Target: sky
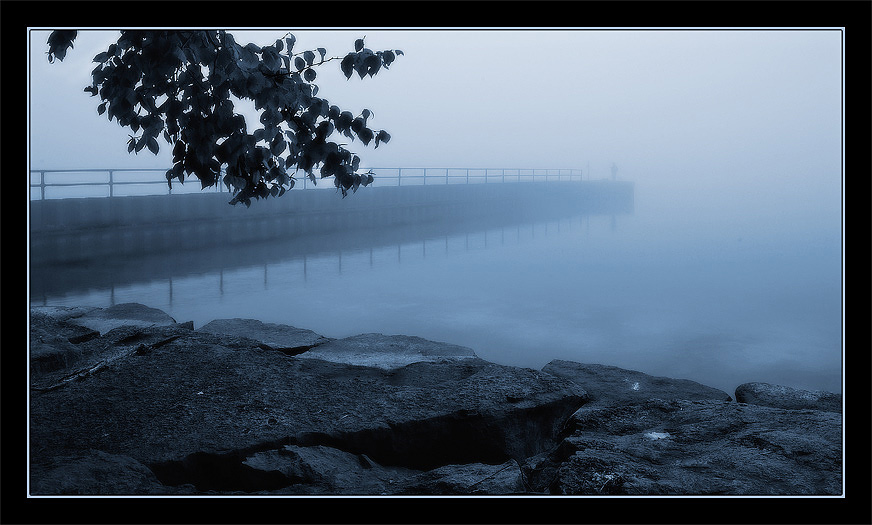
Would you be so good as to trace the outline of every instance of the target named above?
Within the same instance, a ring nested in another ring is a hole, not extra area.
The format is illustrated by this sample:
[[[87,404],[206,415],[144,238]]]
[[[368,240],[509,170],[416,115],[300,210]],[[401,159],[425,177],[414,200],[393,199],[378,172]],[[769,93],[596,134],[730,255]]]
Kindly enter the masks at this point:
[[[300,30],[284,29],[232,31],[238,41],[267,45],[291,31],[297,38],[296,50],[326,47],[329,56],[342,56],[353,48],[354,39],[365,37],[366,46],[373,50],[400,49],[405,55],[372,78],[345,80],[336,60],[318,69],[319,96],[356,114],[365,108],[374,112],[369,126],[390,132],[391,142],[376,149],[357,143],[352,147],[366,167],[582,168],[589,178],[608,178],[612,162],[619,167],[618,177],[661,192],[663,206],[671,206],[670,197],[690,207],[729,202],[735,213],[761,207],[750,195],[768,200],[779,213],[808,209],[821,199],[829,209],[839,209],[842,171],[842,34],[840,30],[583,29],[391,30],[366,29]],[[95,113],[98,100],[82,91],[90,83],[91,59],[115,39],[118,31],[82,30],[64,62],[48,63],[45,55],[47,31],[30,30],[29,115],[31,169],[94,168],[167,168],[171,161],[167,146],[157,157],[145,150],[135,155],[126,152],[127,130]]]

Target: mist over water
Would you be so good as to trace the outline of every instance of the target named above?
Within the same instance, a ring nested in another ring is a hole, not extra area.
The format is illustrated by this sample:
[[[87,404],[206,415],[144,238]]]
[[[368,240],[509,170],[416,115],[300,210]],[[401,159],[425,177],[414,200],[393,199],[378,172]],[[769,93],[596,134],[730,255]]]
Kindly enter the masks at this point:
[[[159,279],[117,284],[113,286],[32,297],[32,303],[107,306],[123,302],[138,302],[164,310],[180,322],[193,320],[196,328],[215,318],[241,317],[311,329],[328,337],[344,337],[367,332],[414,335],[471,347],[479,356],[498,363],[539,369],[553,359],[613,365],[663,376],[691,379],[731,393],[741,383],[755,381],[840,392],[842,372],[841,293],[841,234],[837,209],[829,205],[788,216],[775,205],[758,207],[734,196],[726,205],[743,211],[726,216],[715,199],[667,198],[672,194],[637,184],[633,215],[584,215],[484,229],[465,223],[461,232],[348,250],[325,249],[322,253],[298,254],[293,239],[274,242],[282,256],[253,264],[192,273],[186,264],[172,263],[179,270]],[[199,251],[190,257],[212,259],[221,256]],[[95,272],[115,271],[104,262]]]

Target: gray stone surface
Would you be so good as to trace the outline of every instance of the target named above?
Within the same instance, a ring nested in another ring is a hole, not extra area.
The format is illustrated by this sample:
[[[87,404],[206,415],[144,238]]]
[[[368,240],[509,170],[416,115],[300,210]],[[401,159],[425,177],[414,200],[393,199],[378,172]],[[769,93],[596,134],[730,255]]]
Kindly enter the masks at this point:
[[[174,319],[161,310],[136,303],[122,303],[106,308],[81,308],[74,316],[70,310],[55,310],[69,316],[66,320],[73,324],[88,328],[103,334],[115,328],[123,326],[151,327],[158,326],[167,326],[177,324]]]
[[[557,494],[702,495],[839,495],[842,490],[841,416],[832,412],[787,410],[730,402],[708,401],[665,401],[654,399],[625,406],[585,406],[572,417],[573,433],[545,461],[541,458],[527,464],[528,479],[539,490]]]
[[[415,362],[432,362],[448,360],[476,358],[475,353],[472,349],[457,345],[427,340],[419,337],[400,335],[386,335],[375,333],[369,333],[331,341],[300,355],[304,358],[314,358],[343,363],[387,369],[399,368]]]
[[[203,491],[233,491],[253,488],[242,460],[254,452],[281,448],[285,443],[308,447],[320,445],[367,456],[377,463],[425,471],[449,464],[484,463],[497,464],[543,452],[558,442],[558,434],[568,417],[587,400],[584,391],[572,382],[530,369],[501,366],[476,358],[438,362],[418,362],[390,370],[290,356],[265,350],[247,340],[174,326],[166,327],[122,327],[87,342],[102,358],[98,367],[46,388],[33,388],[30,399],[30,454],[37,473],[57,458],[92,450],[130,457],[151,469],[163,484],[174,486],[193,484]]]
[[[634,403],[654,398],[665,400],[713,400],[728,401],[732,398],[725,392],[690,380],[653,376],[640,372],[607,365],[585,364],[562,360],[555,360],[548,363],[542,370],[547,373],[572,380],[583,387],[591,398],[591,403],[612,405]]]
[[[326,343],[329,339],[310,330],[274,323],[264,323],[258,320],[234,318],[213,320],[198,329],[199,331],[228,336],[245,338],[253,340],[261,347],[281,351],[292,355],[306,351],[313,347]]]
[[[778,385],[756,382],[740,384],[736,389],[735,393],[737,402],[780,408],[798,410],[806,409],[836,412],[842,413],[842,395],[830,392],[805,390]]]
[[[841,413],[826,410],[825,396],[817,396],[813,408],[780,408],[733,401],[725,393],[691,381],[662,378],[613,367],[554,361],[540,371],[499,365],[477,358],[470,349],[413,337],[368,334],[320,344],[296,356],[273,350],[291,347],[268,337],[298,333],[307,341],[318,341],[320,336],[291,327],[268,327],[251,321],[234,325],[236,330],[192,330],[191,324],[163,323],[167,318],[152,312],[142,316],[158,323],[121,324],[103,332],[74,323],[83,316],[114,323],[102,309],[31,310],[30,478],[32,491],[47,494],[510,494],[838,495],[842,487]],[[791,396],[808,401],[809,395],[767,386],[782,404]],[[129,305],[115,311],[127,321],[145,311]],[[742,399],[760,389],[739,388]],[[47,366],[45,356],[64,357]]]
[[[424,472],[400,481],[398,494],[459,495],[501,495],[522,494],[526,492],[520,467],[517,461],[511,459],[501,464],[495,465],[476,463],[460,465],[448,465]]]
[[[421,473],[421,471],[402,467],[380,465],[364,454],[356,454],[321,445],[304,447],[295,445],[288,445],[281,448],[256,453],[246,458],[243,464],[264,476],[279,476],[278,480],[283,480],[283,487],[275,489],[267,489],[272,494],[329,494],[352,495],[375,495],[390,494],[397,491],[400,481]]]
[[[122,455],[110,454],[97,450],[89,450],[55,458],[47,464],[37,465],[31,473],[31,481],[30,493],[36,495],[131,495],[176,493],[177,491],[161,484],[150,469],[132,458]]]

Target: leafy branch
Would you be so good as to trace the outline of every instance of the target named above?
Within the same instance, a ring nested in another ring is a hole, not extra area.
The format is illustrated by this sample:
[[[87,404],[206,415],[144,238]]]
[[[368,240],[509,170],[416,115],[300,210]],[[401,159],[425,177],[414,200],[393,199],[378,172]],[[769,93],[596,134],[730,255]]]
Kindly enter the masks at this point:
[[[388,68],[403,51],[397,50],[373,51],[364,47],[364,39],[355,40],[354,50],[343,57],[328,56],[324,48],[294,52],[295,38],[289,33],[270,46],[241,45],[226,31],[122,31],[117,41],[95,56],[92,83],[83,90],[101,99],[96,112],[133,131],[128,140],[128,152],[137,153],[146,148],[154,154],[160,152],[159,136],[172,146],[173,167],[165,173],[169,185],[194,175],[204,188],[219,183],[219,177],[233,194],[232,204],[283,194],[294,186],[295,174],[301,171],[315,183],[317,168],[321,179],[331,177],[343,196],[373,182],[373,172],[358,173],[360,158],[344,146],[328,139],[335,133],[376,147],[391,140],[386,130],[375,131],[367,125],[372,112],[365,108],[357,117],[319,97],[315,67],[340,59],[340,68],[347,79],[356,71],[361,79]],[[76,37],[76,31],[53,31],[48,39],[48,60],[63,60]],[[236,112],[231,97],[253,101],[262,126],[249,133],[246,119]]]

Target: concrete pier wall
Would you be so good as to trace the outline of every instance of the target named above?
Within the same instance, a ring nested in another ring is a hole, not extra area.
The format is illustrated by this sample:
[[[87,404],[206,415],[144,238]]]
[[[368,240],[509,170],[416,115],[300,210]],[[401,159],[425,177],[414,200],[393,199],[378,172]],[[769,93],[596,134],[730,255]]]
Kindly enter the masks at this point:
[[[32,264],[58,264],[82,262],[109,257],[127,257],[143,254],[260,242],[273,239],[459,220],[513,221],[527,219],[533,215],[582,213],[599,214],[631,213],[633,208],[633,184],[629,182],[603,181],[553,182],[533,183],[469,184],[364,188],[344,199],[333,190],[295,190],[281,197],[252,202],[251,207],[229,205],[227,193],[213,193],[105,198],[65,199],[34,201],[30,202],[30,256]]]

